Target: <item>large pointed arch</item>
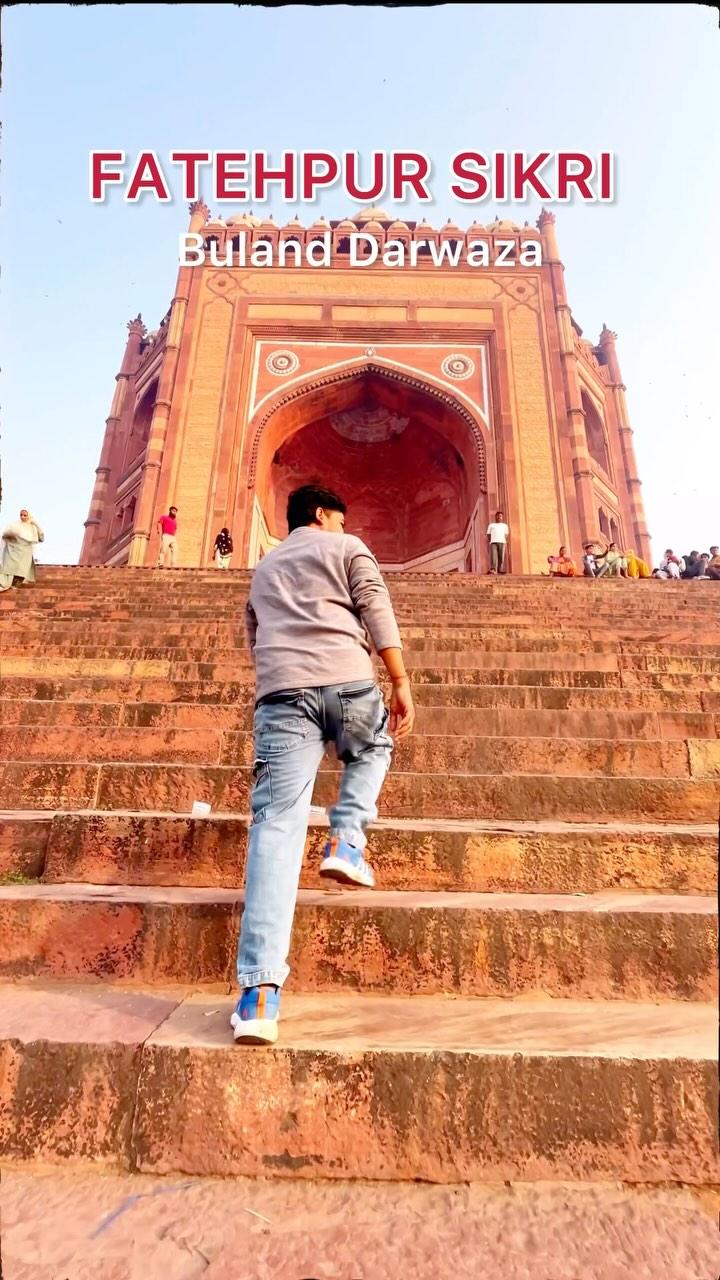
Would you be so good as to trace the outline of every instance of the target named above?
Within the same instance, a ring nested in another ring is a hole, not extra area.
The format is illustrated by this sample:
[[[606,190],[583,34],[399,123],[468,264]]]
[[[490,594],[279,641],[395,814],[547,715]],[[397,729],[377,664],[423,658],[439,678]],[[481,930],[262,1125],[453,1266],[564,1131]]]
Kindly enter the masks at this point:
[[[256,481],[259,455],[264,434],[275,415],[295,402],[302,400],[307,411],[311,413],[314,394],[320,399],[327,389],[339,384],[358,381],[370,376],[405,385],[447,407],[465,423],[473,443],[480,492],[488,492],[488,451],[484,429],[466,406],[448,391],[430,381],[384,364],[369,362],[315,375],[277,396],[270,405],[266,406],[251,425],[251,445],[247,471],[247,486],[253,487]]]
[[[250,425],[244,467],[249,500],[245,504],[245,548],[249,565],[285,534],[284,512],[289,492],[299,483],[324,483],[342,494],[352,513],[352,527],[372,546],[385,568],[427,568],[438,572],[482,570],[485,566],[488,504],[497,494],[494,454],[487,426],[459,397],[430,379],[370,358],[363,362],[323,371],[278,392],[270,403],[266,402]]]

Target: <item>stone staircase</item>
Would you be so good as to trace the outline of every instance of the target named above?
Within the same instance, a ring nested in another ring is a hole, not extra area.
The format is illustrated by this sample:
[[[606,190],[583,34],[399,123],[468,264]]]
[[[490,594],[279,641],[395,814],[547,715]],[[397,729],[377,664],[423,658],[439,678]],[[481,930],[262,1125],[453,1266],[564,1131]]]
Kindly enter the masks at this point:
[[[145,1171],[451,1181],[572,1179],[716,1184],[716,872],[720,794],[720,593],[715,584],[410,576],[390,579],[419,706],[417,733],[397,750],[371,846],[379,890],[328,892],[315,874],[324,834],[321,814],[309,834],[279,1046],[268,1051],[233,1047],[228,1026],[247,834],[253,683],[241,618],[250,575],[240,572],[46,568],[36,586],[0,596],[3,814],[0,835],[0,1154],[5,1160],[87,1161]],[[315,804],[327,804],[337,780],[330,757],[319,777]],[[213,804],[209,820],[188,818],[195,799]]]

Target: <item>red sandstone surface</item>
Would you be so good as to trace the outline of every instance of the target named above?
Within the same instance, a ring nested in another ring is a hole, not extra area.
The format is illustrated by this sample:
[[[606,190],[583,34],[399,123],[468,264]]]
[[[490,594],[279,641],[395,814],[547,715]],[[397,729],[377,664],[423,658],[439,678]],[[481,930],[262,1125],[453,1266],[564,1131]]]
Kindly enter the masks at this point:
[[[393,1280],[407,1276],[430,1280],[629,1280],[714,1280],[720,1264],[717,1224],[720,1195],[676,1189],[630,1189],[617,1184],[557,1184],[436,1187],[413,1184],[321,1183],[134,1176],[77,1171],[5,1169],[0,1187],[5,1280],[200,1280]]]
[[[408,1258],[415,1274],[519,1275],[574,1280],[602,1277],[704,1275],[708,1203],[683,1193],[610,1191],[604,1183],[718,1185],[715,884],[720,793],[720,599],[713,584],[601,583],[435,576],[391,579],[420,709],[420,731],[397,755],[371,845],[381,888],[375,893],[326,893],[316,875],[325,822],[317,813],[308,837],[280,1041],[274,1051],[240,1052],[231,1043],[232,969],[247,842],[247,770],[253,684],[240,622],[248,574],[42,568],[38,585],[0,600],[3,657],[0,846],[0,1150],[16,1179],[35,1175],[17,1162],[55,1166],[42,1222],[28,1181],[25,1218],[14,1225],[37,1251],[56,1196],[86,1195],[88,1212],[117,1173],[200,1179],[198,1220],[219,1223],[212,1248],[195,1235],[176,1266],[226,1269],[249,1232],[219,1207],[226,1192],[208,1177],[252,1175],[254,1191],[288,1210],[282,1237],[252,1234],[258,1265],[344,1280],[344,1241],[368,1240],[361,1257],[369,1279]],[[460,1191],[468,1225],[459,1241],[450,1190],[404,1186],[411,1179],[489,1185]],[[150,1214],[145,1247],[162,1268],[176,1228]],[[338,778],[331,759],[321,773],[314,803],[325,804]],[[78,1238],[76,1275],[105,1276]],[[108,1254],[107,1280],[124,1279],[130,1259]],[[324,1261],[297,1250],[316,1238],[329,1241]],[[90,1186],[73,1172],[89,1162],[105,1175]],[[386,1196],[369,1186],[345,1187],[347,1177],[384,1180]],[[195,798],[213,804],[209,820],[189,818]],[[567,1192],[538,1185],[580,1180],[590,1185]],[[593,1248],[606,1273],[588,1269]],[[500,1191],[501,1182],[539,1184]]]

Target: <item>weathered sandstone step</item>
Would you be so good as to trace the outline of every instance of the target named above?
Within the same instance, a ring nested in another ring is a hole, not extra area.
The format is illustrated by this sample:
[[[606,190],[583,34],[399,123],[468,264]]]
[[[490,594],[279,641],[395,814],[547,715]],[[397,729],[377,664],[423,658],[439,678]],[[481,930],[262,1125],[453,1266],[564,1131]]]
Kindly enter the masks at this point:
[[[232,648],[225,645],[184,646],[168,647],[162,644],[147,645],[135,644],[122,645],[109,641],[99,644],[85,642],[48,644],[44,637],[22,644],[4,645],[3,662],[9,674],[13,674],[13,664],[18,657],[30,660],[42,659],[50,646],[53,658],[92,660],[162,662],[178,665],[221,663],[238,668],[252,668],[252,659],[246,646]],[[618,671],[619,659],[615,653],[569,653],[561,655],[535,652],[465,650],[423,651],[416,654],[408,646],[406,655],[408,666],[440,666],[450,668],[473,668],[484,670],[529,669],[555,670],[558,665],[568,671]],[[716,660],[690,656],[685,659],[665,658],[656,660],[665,662],[686,661],[689,671],[705,672],[707,664]],[[639,655],[635,664],[644,671],[646,659]],[[720,659],[713,667],[707,666],[708,672],[720,667]],[[628,656],[627,665],[631,670],[635,662]]]
[[[614,888],[657,893],[713,894],[717,879],[717,826],[618,825],[553,823],[423,822],[380,819],[370,830],[370,851],[380,887],[387,889],[493,892],[588,893]],[[93,883],[237,888],[243,884],[247,839],[247,816],[226,816],[197,820],[165,814],[79,812],[56,814],[36,812],[0,814],[0,876],[16,873],[51,883],[72,881]],[[303,888],[322,888],[317,870],[327,833],[327,821],[321,816],[312,820],[301,879]]]
[[[426,892],[300,890],[290,956],[292,990],[325,991],[341,987],[412,994],[451,993],[496,997],[541,992],[551,996],[632,999],[679,998],[709,1001],[716,991],[717,920],[714,896],[644,895],[618,891],[587,895],[489,894]],[[110,979],[147,985],[169,983],[214,984],[232,982],[243,894],[239,890],[65,884],[0,886],[0,974],[3,978]]]
[[[530,580],[492,595],[480,583],[465,593],[447,594],[438,576],[417,594],[389,580],[390,593],[398,613],[406,622],[416,618],[441,620],[450,616],[476,621],[508,619],[513,612],[529,619],[552,615],[578,621],[591,610],[593,626],[600,619],[617,619],[621,625],[643,621],[651,629],[670,623],[687,625],[694,619],[706,619],[717,626],[718,594],[716,583],[694,591],[661,589],[650,592],[624,588],[610,592],[596,589],[579,593],[550,592]],[[66,590],[50,590],[41,586],[16,592],[0,600],[0,613],[34,617],[52,610],[54,616],[73,618],[98,608],[101,620],[124,614],[139,615],[153,608],[163,610],[168,618],[182,618],[204,609],[207,619],[220,622],[241,616],[248,596],[249,583],[235,589],[229,584],[196,584],[190,576],[179,583],[160,583],[150,591],[125,587],[116,590],[97,587],[85,591],[72,582]]]
[[[671,643],[674,638],[691,641],[709,643],[716,638],[720,626],[719,605],[705,612],[683,608],[675,613],[648,617],[647,610],[609,613],[597,610],[590,601],[572,614],[530,602],[505,605],[502,610],[451,608],[444,610],[417,608],[410,612],[398,607],[397,617],[403,631],[424,628],[432,635],[459,627],[492,636],[512,630],[531,633],[539,629],[562,635],[565,642],[573,638],[581,648],[591,626],[591,635],[602,638],[602,633],[620,636],[628,628],[628,640],[639,644],[660,639]],[[22,626],[23,620],[51,620],[77,626],[97,621],[122,623],[137,622],[151,628],[154,622],[156,635],[180,622],[195,623],[200,635],[212,634],[211,626],[242,627],[244,604],[222,605],[212,599],[192,605],[180,600],[173,608],[167,601],[150,602],[140,607],[114,606],[100,598],[81,607],[59,611],[51,601],[43,609],[32,611],[9,607],[0,599],[0,627],[4,633]]]
[[[626,596],[659,599],[677,599],[700,595],[717,590],[716,585],[706,580],[667,582],[652,579],[632,582],[606,578],[600,581],[583,578],[557,580],[541,575],[508,574],[497,577],[487,574],[467,574],[457,575],[417,572],[387,571],[386,577],[393,591],[409,595],[423,595],[431,582],[440,596],[459,598],[480,594],[489,598],[535,589],[555,598],[591,598],[603,592],[608,598]],[[40,564],[34,593],[57,591],[64,592],[71,583],[75,591],[99,591],[106,593],[125,590],[148,593],[160,591],[184,594],[189,590],[208,589],[222,595],[239,594],[248,589],[252,576],[250,569],[234,569],[220,573],[214,568],[180,567],[170,570],[151,567],[98,567]]]
[[[485,623],[481,627],[469,628],[460,623],[409,625],[403,626],[403,640],[409,652],[422,654],[428,650],[443,652],[531,652],[557,655],[598,654],[648,654],[673,657],[677,655],[711,658],[717,658],[720,623],[714,639],[708,640],[704,630],[702,643],[694,628],[679,628],[670,635],[666,630],[655,634],[644,628],[614,630],[611,640],[606,627],[590,630],[584,618],[582,630],[564,629],[559,637],[536,627],[510,627]],[[0,620],[0,635],[6,636],[9,645],[28,647],[85,644],[139,647],[153,645],[175,650],[201,644],[214,650],[245,649],[246,641],[243,623],[220,623],[207,620],[199,627],[196,621],[173,621],[164,626],[159,636],[156,620],[150,615],[119,621],[94,621],[90,642],[85,619],[67,620],[50,615],[39,618],[21,619],[12,614]]]
[[[625,668],[618,670],[556,670],[549,664],[539,668],[508,668],[424,667],[410,665],[414,684],[456,684],[506,686],[540,685],[563,688],[614,688],[639,686],[645,689],[707,691],[720,692],[720,673],[649,671],[645,669]],[[3,656],[3,677],[44,677],[49,679],[86,677],[160,679],[175,681],[254,682],[254,674],[251,665],[227,661],[189,662],[155,658],[87,657],[59,657],[53,653],[46,655]]]
[[[720,657],[714,656],[648,654],[631,652],[551,653],[544,651],[439,650],[415,651],[409,645],[404,655],[410,674],[431,670],[475,673],[550,672],[556,675],[615,672],[639,674],[649,672],[664,675],[682,674],[700,680],[709,688],[720,688]],[[209,668],[208,675],[219,668],[228,675],[242,671],[252,672],[253,664],[247,647],[231,649],[224,646],[183,647],[120,645],[107,641],[102,644],[51,644],[42,638],[20,645],[4,646],[3,665],[7,674],[24,674],[38,665],[44,667],[49,655],[51,664],[68,663],[71,672],[76,664],[78,671],[91,670],[94,663],[108,663],[108,673],[121,670],[116,664],[151,664],[153,673],[188,673],[191,679],[195,669]]]
[[[394,1276],[444,1280],[479,1280],[477,1259],[482,1258],[482,1280],[580,1280],[684,1280],[717,1276],[719,1189],[629,1185],[607,1182],[510,1182],[445,1186],[432,1183],[282,1178],[216,1178],[170,1174],[161,1178],[131,1170],[4,1164],[0,1192],[4,1223],[3,1256],[8,1280],[20,1280],[32,1248],[38,1258],[72,1259],[72,1280],[106,1280],[137,1260],[134,1280],[201,1274],[204,1280],[285,1277],[296,1280],[324,1275],[344,1280],[384,1280]]]
[[[468,775],[403,774],[394,769],[389,775],[382,792],[382,814],[405,818],[469,818],[526,820],[553,819],[575,822],[602,820],[716,822],[720,797],[720,783],[716,778],[700,779],[557,777],[551,774],[498,776],[477,773]],[[0,784],[6,809],[46,808],[142,809],[188,814],[195,800],[207,801],[220,813],[247,812],[251,770],[242,767],[171,764],[79,764],[16,762],[0,765]],[[324,806],[333,802],[337,791],[337,774],[321,771],[314,793],[314,803]]]
[[[436,586],[438,594],[456,596],[471,595],[479,591],[489,596],[535,587],[555,596],[590,596],[602,590],[619,596],[627,592],[657,598],[695,594],[716,589],[715,584],[707,581],[662,582],[654,579],[630,582],[618,579],[590,580],[581,576],[571,580],[557,580],[539,575],[508,574],[497,577],[486,574],[441,575],[430,572],[387,572],[388,581],[397,589],[412,594],[423,594],[429,582]],[[41,564],[38,573],[39,580],[36,589],[65,589],[70,582],[74,588],[105,591],[131,587],[132,591],[161,589],[184,592],[190,584],[197,588],[205,586],[225,594],[233,591],[247,589],[252,575],[249,569],[236,568],[220,573],[214,568],[179,567],[172,570],[148,567],[112,567]]]
[[[553,773],[557,776],[640,777],[682,778],[720,776],[720,739],[693,740],[607,739],[560,737],[509,737],[423,733],[395,746],[394,767],[402,773],[519,774]],[[201,765],[252,766],[256,756],[252,732],[215,728],[24,726],[6,729],[0,742],[0,759],[11,761],[73,762],[194,763]],[[340,767],[331,750],[327,753],[322,768],[336,770]]]
[[[431,583],[439,597],[457,599],[479,597],[493,599],[536,591],[552,599],[573,600],[601,597],[608,600],[623,598],[660,600],[674,602],[687,598],[701,598],[717,590],[716,585],[706,580],[672,582],[649,580],[631,582],[606,578],[601,582],[581,577],[557,580],[541,575],[506,574],[496,578],[488,574],[448,574],[386,571],[385,576],[393,594],[424,597]],[[246,569],[220,573],[213,569],[208,572],[199,567],[178,567],[171,571],[137,566],[121,566],[111,569],[72,565],[58,566],[39,565],[37,584],[22,589],[20,595],[65,594],[70,583],[74,595],[79,592],[109,594],[128,592],[133,595],[171,594],[182,595],[207,591],[222,597],[234,597],[247,593],[252,579],[252,570]]]
[[[416,734],[432,733],[447,735],[478,734],[482,736],[514,737],[619,738],[681,740],[692,738],[715,738],[720,736],[720,713],[597,709],[570,710],[538,707],[443,707],[423,705],[417,707]],[[39,725],[50,727],[134,727],[173,729],[203,729],[252,731],[253,707],[250,699],[245,704],[121,702],[16,700],[0,698],[0,724],[8,731],[13,727]]]
[[[612,711],[664,710],[679,713],[720,712],[720,693],[683,689],[661,690],[656,688],[556,687],[545,685],[473,685],[458,683],[453,685],[415,684],[414,697],[417,706],[503,708],[508,707]],[[12,677],[3,671],[1,691],[6,707],[11,700],[33,700],[40,705],[40,714],[53,701],[65,702],[90,701],[96,704],[126,704],[127,715],[123,723],[140,723],[133,710],[136,705],[147,703],[175,703],[186,707],[195,704],[214,707],[219,704],[246,707],[254,705],[254,687],[251,681],[173,681],[166,679],[97,676],[85,677],[43,678],[39,676]]]
[[[46,864],[53,814],[37,811],[28,811],[20,813],[7,812],[0,812],[0,883],[39,879],[43,874]]]
[[[126,992],[110,987],[21,986],[0,987],[0,1099],[0,1154],[5,1158],[52,1163],[82,1161],[162,1173],[431,1180],[436,1182],[586,1179],[707,1185],[719,1182],[716,1133],[716,1018],[711,1006],[678,1002],[640,1003],[373,996],[347,993],[284,997],[281,1039],[275,1050],[243,1050],[229,1041],[230,998]]]

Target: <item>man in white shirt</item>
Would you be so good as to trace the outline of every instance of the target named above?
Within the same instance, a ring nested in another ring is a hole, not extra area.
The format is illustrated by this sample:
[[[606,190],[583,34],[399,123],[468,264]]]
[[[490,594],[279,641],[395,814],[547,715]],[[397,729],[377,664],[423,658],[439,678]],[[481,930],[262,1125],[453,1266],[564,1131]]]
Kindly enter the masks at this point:
[[[487,536],[490,547],[490,574],[506,573],[506,553],[509,534],[509,526],[504,521],[504,513],[499,509],[495,514],[495,520],[489,523],[487,530]]]

